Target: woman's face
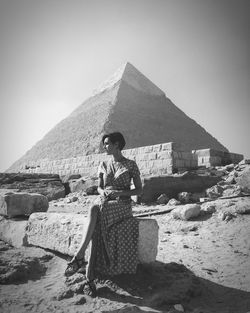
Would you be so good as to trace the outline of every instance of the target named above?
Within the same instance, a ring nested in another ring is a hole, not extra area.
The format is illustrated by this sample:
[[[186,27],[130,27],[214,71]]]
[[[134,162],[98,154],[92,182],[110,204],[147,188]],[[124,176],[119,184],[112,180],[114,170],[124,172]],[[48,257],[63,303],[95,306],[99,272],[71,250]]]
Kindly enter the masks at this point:
[[[116,143],[114,144],[111,142],[109,137],[106,137],[104,141],[103,146],[108,155],[110,155],[114,153],[117,149],[118,144]]]

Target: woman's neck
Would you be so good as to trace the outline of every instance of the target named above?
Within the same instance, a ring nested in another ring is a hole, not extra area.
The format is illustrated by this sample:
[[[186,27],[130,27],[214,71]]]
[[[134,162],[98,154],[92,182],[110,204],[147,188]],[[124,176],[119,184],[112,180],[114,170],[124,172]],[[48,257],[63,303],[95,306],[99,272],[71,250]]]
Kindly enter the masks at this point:
[[[121,152],[122,151],[118,150],[113,154],[113,160],[116,162],[118,162],[122,160],[123,158],[124,160],[124,157]]]

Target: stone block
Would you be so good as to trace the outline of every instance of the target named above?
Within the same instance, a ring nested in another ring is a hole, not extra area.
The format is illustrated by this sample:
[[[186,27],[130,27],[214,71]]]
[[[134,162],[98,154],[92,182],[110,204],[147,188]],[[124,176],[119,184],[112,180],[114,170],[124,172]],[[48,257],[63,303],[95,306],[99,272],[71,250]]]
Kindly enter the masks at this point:
[[[196,204],[187,204],[182,206],[181,206],[177,208],[172,211],[172,216],[177,219],[186,220],[188,220],[192,218],[197,217],[200,213],[200,205]]]
[[[8,193],[1,195],[0,196],[0,215],[8,216],[11,217],[23,215],[29,215],[35,212],[46,212],[49,206],[48,200],[47,197],[40,194],[34,194],[36,193],[31,194],[27,193],[16,193],[8,192]]]
[[[173,149],[173,143],[171,142],[167,142],[169,143],[163,143],[162,146],[162,150],[167,150],[172,151]]]
[[[28,244],[27,240],[26,229],[28,222],[27,220],[15,219],[6,219],[5,217],[1,216],[0,217],[0,240],[4,241],[13,246],[18,248],[22,246],[27,246]]]
[[[53,250],[68,255],[73,256],[77,249],[81,241],[83,232],[87,221],[87,217],[81,214],[59,213],[34,213],[29,218],[27,230],[27,235],[28,243],[32,245]],[[138,250],[140,262],[145,263],[155,261],[157,253],[158,237],[158,225],[155,219],[139,219],[139,235]]]

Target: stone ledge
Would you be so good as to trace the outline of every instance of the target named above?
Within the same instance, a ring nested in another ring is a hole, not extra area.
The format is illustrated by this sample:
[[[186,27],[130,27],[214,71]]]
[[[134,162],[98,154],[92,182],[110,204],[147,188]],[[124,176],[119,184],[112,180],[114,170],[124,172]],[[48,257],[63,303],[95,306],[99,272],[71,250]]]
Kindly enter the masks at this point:
[[[84,227],[87,221],[87,217],[81,214],[61,213],[33,213],[29,219],[27,229],[27,236],[28,244],[52,250],[68,255],[73,256],[79,245],[81,240]],[[158,239],[158,225],[155,219],[139,219],[139,241],[138,245],[139,261],[142,263],[149,263],[155,261],[157,253]]]

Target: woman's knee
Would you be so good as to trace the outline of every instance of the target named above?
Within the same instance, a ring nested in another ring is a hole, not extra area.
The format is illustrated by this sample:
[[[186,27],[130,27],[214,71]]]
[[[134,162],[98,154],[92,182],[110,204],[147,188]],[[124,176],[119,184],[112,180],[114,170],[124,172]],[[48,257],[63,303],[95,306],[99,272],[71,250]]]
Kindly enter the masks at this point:
[[[99,206],[98,205],[94,205],[90,208],[89,213],[89,215],[92,216],[96,216],[100,210]]]

